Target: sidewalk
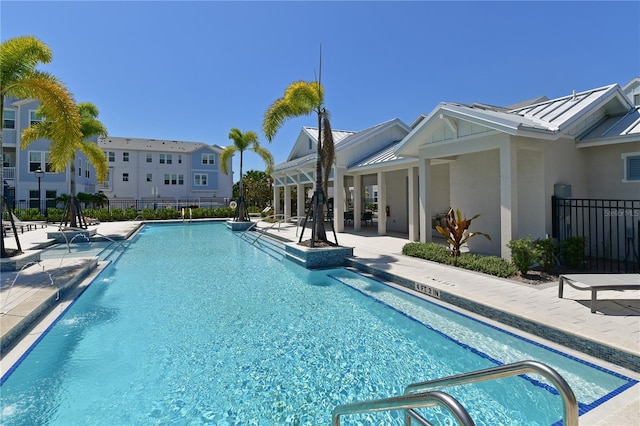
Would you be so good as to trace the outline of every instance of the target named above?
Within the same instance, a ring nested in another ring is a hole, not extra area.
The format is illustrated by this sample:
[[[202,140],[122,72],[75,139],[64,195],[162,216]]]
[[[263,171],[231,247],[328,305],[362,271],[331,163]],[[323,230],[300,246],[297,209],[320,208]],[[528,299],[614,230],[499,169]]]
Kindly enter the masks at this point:
[[[598,312],[593,315],[590,311],[590,293],[565,286],[563,299],[558,299],[558,283],[551,283],[534,286],[451,267],[402,255],[402,247],[409,242],[406,238],[391,236],[378,236],[373,228],[357,232],[337,233],[338,244],[354,248],[353,263],[358,265],[359,269],[372,272],[381,278],[408,286],[418,283],[440,291],[440,301],[460,306],[506,324],[519,330],[534,327],[538,336],[553,338],[557,342],[566,339],[582,342],[584,349],[590,349],[592,355],[605,362],[615,363],[610,352],[620,353],[630,359],[634,371],[640,372],[640,291],[603,292],[599,295]],[[141,222],[111,222],[89,227],[99,234],[114,239],[124,239],[133,234]],[[22,288],[33,284],[16,282],[8,294],[8,285],[13,279],[11,273],[3,273],[0,291],[0,305],[16,305],[16,297],[27,299],[25,295],[28,289]],[[615,424],[636,424],[640,416],[640,390],[634,389],[627,392],[622,407],[624,419],[634,419],[633,423],[619,422]],[[29,231],[19,235],[23,250],[28,250],[48,244],[45,228]],[[270,229],[268,233],[293,242],[298,242],[300,228],[284,224],[277,228]],[[10,235],[4,239],[6,247],[15,247],[14,236]],[[42,283],[40,291],[55,291],[52,287]],[[4,335],[6,318],[3,308],[2,321],[2,332]],[[310,230],[306,229],[304,239],[310,238]],[[614,424],[589,421],[589,424]],[[632,392],[632,402],[627,401]],[[600,348],[594,355],[593,348]],[[619,371],[620,367],[610,366]]]

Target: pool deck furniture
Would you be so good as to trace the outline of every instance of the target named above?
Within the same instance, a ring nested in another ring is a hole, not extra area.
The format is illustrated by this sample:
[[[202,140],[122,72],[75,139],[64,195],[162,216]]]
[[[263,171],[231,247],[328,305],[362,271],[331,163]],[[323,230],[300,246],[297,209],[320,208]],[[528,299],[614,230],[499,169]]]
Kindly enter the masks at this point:
[[[561,275],[559,279],[558,297],[563,299],[563,291],[565,283],[578,290],[591,291],[591,313],[596,313],[597,297],[597,292],[605,290],[615,290],[619,291],[626,290],[640,290],[640,274],[569,274],[567,275]]]

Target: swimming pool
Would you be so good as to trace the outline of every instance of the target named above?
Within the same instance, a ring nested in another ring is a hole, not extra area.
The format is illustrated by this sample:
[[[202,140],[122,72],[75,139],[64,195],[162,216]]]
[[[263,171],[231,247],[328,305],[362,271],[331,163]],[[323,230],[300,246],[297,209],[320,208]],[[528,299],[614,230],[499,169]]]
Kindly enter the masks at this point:
[[[10,374],[2,378],[2,419],[5,424],[97,425],[164,424],[236,424],[240,425],[329,424],[334,405],[401,394],[407,384],[525,359],[534,359],[552,366],[564,376],[578,397],[582,414],[636,383],[632,379],[560,353],[344,269],[314,272],[269,256],[235,236],[220,223],[145,226],[125,252],[102,273]],[[554,424],[561,419],[561,399],[537,376],[507,379],[448,390],[467,407],[477,424]],[[402,424],[399,413],[346,417],[344,424]],[[439,417],[435,424],[449,423],[447,414],[431,408]]]

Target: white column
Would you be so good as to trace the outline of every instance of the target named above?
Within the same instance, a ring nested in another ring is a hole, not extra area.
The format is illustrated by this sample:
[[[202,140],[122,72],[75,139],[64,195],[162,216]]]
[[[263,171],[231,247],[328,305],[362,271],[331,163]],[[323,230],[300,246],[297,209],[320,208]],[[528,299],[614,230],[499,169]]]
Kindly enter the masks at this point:
[[[284,189],[284,214],[285,218],[289,218],[291,215],[291,186],[286,183],[285,182]]]
[[[296,215],[299,217],[304,217],[306,212],[305,211],[305,203],[306,193],[304,184],[302,182],[302,177],[300,173],[298,174],[297,193],[297,210]]]
[[[430,199],[432,194],[431,189],[432,184],[431,179],[431,163],[429,158],[420,158],[419,163],[419,218],[420,242],[426,243],[432,241],[431,219],[432,213],[432,208]]]
[[[510,139],[506,139],[501,145],[500,150],[500,200],[501,205],[500,212],[500,231],[501,257],[507,259],[511,258],[510,249],[506,246],[510,241],[516,237],[517,229],[517,206],[518,202],[517,197],[517,148],[511,145]]]
[[[274,184],[273,203],[274,215],[280,214],[281,213],[280,208],[280,188],[276,182],[274,180]]]
[[[387,204],[386,189],[386,173],[382,172],[378,172],[377,175],[378,197],[378,235],[385,235],[387,231],[387,223],[386,208]]]
[[[362,184],[362,175],[354,175],[354,198],[353,202],[354,206],[354,216],[353,221],[354,227],[354,231],[360,231],[361,227],[361,220],[362,208],[361,204],[363,191]]]
[[[419,194],[418,189],[419,185],[418,180],[419,175],[418,171],[418,167],[410,167],[408,171],[408,221],[409,241],[418,241],[420,233],[419,216]]]
[[[333,184],[334,192],[333,213],[334,227],[337,232],[344,232],[344,210],[345,201],[344,178],[345,168],[336,166],[334,169],[334,179]]]

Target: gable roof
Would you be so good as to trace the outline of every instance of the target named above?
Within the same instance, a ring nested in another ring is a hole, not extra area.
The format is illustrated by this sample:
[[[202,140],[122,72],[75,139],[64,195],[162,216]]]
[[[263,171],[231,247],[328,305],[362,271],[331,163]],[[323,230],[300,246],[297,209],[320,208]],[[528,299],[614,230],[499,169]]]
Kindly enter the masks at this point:
[[[608,117],[597,125],[589,130],[578,138],[579,146],[590,146],[614,143],[637,141],[640,140],[640,106],[637,106],[626,114],[618,116]]]
[[[626,113],[633,107],[618,85],[614,84],[585,91],[508,110],[497,108],[482,104],[471,106],[449,102],[439,104],[428,116],[415,123],[415,127],[398,147],[396,153],[400,156],[417,156],[419,146],[437,126],[440,119],[447,118],[457,119],[512,135],[519,135],[552,140],[566,136],[568,131],[581,120],[600,109],[604,111],[603,116],[614,116]]]
[[[292,161],[316,152],[317,148],[317,142],[318,128],[316,127],[303,126],[301,131],[295,143],[288,156],[286,161]],[[348,131],[331,129],[336,148],[340,142],[347,137],[355,133],[354,131]],[[309,149],[308,141],[311,141],[311,149]]]

